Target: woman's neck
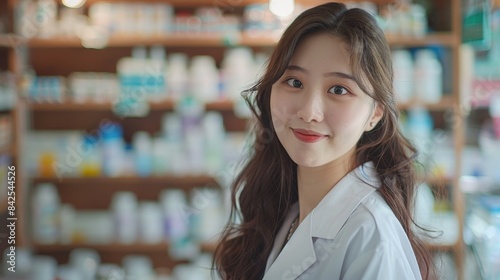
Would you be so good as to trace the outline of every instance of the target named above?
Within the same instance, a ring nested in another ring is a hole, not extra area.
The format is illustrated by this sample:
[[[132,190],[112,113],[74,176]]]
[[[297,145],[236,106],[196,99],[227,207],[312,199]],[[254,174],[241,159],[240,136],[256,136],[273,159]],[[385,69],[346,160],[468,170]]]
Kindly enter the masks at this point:
[[[313,210],[328,192],[347,174],[353,169],[354,149],[336,160],[322,166],[316,167],[304,167],[298,166],[297,169],[298,194],[300,215],[299,219],[299,223],[303,221],[308,214]]]

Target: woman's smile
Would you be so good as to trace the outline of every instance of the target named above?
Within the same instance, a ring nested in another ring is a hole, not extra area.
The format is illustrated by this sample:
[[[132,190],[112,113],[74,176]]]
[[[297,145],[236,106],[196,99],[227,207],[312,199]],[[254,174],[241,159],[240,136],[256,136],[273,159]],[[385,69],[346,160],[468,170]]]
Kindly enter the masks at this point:
[[[327,138],[329,136],[314,131],[301,129],[295,129],[291,128],[292,131],[296,138],[303,142],[308,143],[314,143]]]

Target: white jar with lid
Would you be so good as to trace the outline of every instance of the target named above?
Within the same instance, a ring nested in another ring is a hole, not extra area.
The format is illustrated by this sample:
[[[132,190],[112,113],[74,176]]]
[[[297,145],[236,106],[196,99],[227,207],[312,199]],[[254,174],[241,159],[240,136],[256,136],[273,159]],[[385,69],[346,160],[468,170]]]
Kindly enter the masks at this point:
[[[142,243],[152,244],[159,243],[164,240],[163,229],[163,217],[161,208],[158,203],[150,201],[146,202],[146,201],[140,203],[139,209],[140,217],[139,221],[140,225],[140,235]]]
[[[406,50],[401,49],[392,51],[393,64],[394,80],[394,90],[397,97],[397,101],[403,103],[408,102],[412,99],[413,95],[413,70],[414,64],[410,52]]]
[[[216,67],[215,61],[213,57],[209,56],[202,55],[193,57],[192,60],[189,75],[189,91],[192,95],[197,97],[199,101],[205,102],[209,102],[217,100],[219,96],[219,73]]]
[[[416,52],[414,79],[414,92],[416,97],[420,100],[427,103],[437,103],[441,100],[443,93],[443,68],[435,53],[429,49],[423,49]]]
[[[138,237],[137,214],[138,203],[135,194],[131,192],[118,192],[113,195],[112,201],[112,208],[114,219],[115,230],[117,242],[122,243],[128,244],[136,242]]]
[[[47,183],[36,185],[33,202],[33,225],[35,241],[44,244],[55,244],[59,239],[59,217],[60,199],[56,188],[53,184]]]

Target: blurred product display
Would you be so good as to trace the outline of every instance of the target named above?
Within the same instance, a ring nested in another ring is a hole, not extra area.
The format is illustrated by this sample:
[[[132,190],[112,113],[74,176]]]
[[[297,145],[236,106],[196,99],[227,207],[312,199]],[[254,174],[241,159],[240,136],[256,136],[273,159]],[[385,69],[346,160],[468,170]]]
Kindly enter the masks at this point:
[[[11,273],[12,250],[4,243],[0,278],[39,280],[102,280],[106,279],[185,280],[218,279],[211,267],[214,248],[228,218],[229,188],[251,149],[251,135],[254,119],[244,97],[264,72],[273,49],[285,28],[303,11],[312,5],[327,1],[290,0],[278,1],[196,1],[12,0],[0,2],[0,204],[2,217],[8,216],[9,166],[15,166],[16,273]],[[490,35],[481,49],[463,41],[464,17],[491,3],[463,3],[459,1],[345,1],[347,7],[364,9],[373,15],[383,30],[391,49],[394,77],[394,90],[401,114],[400,127],[404,135],[418,150],[419,186],[416,191],[414,215],[417,224],[431,230],[430,236],[418,228],[414,228],[433,252],[442,279],[500,279],[500,88],[500,7],[493,2],[480,26],[470,27]]]

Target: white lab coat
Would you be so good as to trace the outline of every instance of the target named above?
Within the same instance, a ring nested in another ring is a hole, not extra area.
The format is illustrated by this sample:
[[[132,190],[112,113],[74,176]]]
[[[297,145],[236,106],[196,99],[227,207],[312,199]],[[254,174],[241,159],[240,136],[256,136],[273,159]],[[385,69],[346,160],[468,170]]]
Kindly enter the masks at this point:
[[[386,280],[404,280],[421,279],[418,264],[409,241],[402,227],[390,208],[380,194],[376,190],[380,183],[372,162],[367,162],[346,175],[320,202],[306,218],[300,224],[291,238],[282,250],[281,249],[292,222],[298,213],[298,204],[293,205],[275,239],[272,250],[268,258],[264,280],[299,279],[324,280],[344,279],[358,280],[362,279],[371,280],[377,279]]]

